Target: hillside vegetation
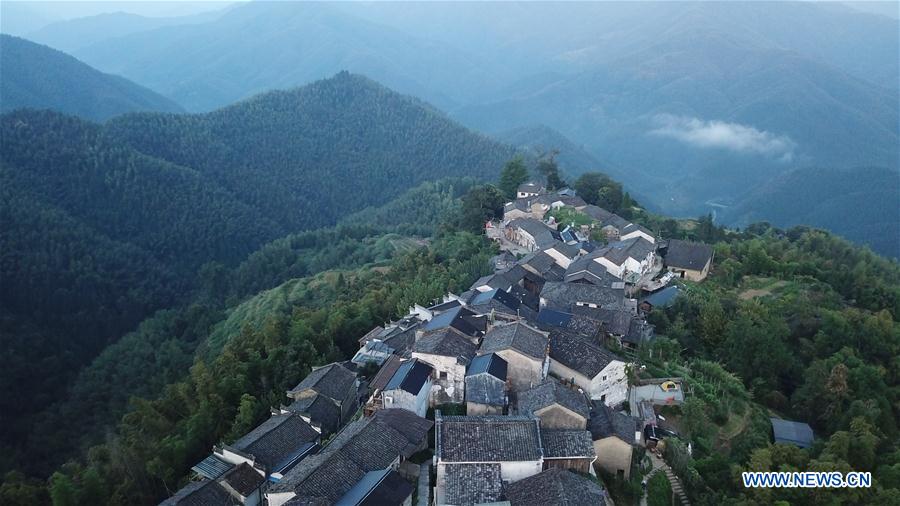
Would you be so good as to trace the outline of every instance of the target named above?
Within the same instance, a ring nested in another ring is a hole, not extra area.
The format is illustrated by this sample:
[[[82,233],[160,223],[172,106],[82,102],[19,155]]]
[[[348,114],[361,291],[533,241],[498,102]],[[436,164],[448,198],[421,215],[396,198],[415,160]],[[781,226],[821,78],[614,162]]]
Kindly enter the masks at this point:
[[[3,63],[3,71],[0,77],[0,113],[22,108],[51,109],[93,120],[101,121],[127,112],[146,111],[177,112],[182,110],[180,106],[171,100],[117,75],[105,74],[60,51],[13,36],[0,34],[0,57]]]

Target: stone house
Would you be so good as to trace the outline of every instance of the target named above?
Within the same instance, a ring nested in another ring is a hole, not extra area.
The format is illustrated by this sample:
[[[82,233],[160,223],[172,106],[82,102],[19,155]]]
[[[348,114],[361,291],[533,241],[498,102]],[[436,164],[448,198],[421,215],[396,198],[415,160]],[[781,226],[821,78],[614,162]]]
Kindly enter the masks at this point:
[[[515,322],[496,326],[484,336],[478,354],[494,353],[504,359],[507,364],[507,379],[512,390],[521,391],[529,388],[539,383],[546,377],[548,362],[548,334],[521,322]]]

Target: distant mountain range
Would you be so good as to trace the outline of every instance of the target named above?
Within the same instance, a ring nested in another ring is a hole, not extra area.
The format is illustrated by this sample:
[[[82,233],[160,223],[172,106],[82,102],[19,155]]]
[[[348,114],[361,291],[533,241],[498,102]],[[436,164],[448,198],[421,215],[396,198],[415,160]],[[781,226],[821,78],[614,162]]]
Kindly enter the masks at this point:
[[[51,109],[99,121],[128,112],[144,111],[177,112],[184,111],[175,102],[119,76],[102,73],[60,51],[19,38],[7,35],[0,35],[0,59],[2,63],[2,76],[0,80],[0,113],[21,108]]]
[[[33,33],[35,37],[69,47],[77,57],[103,71],[119,74],[158,92],[192,111],[208,111],[271,89],[299,86],[345,69],[365,75],[393,89],[425,99],[465,125],[517,145],[560,150],[565,171],[573,176],[596,166],[622,182],[650,208],[675,216],[695,216],[724,207],[746,209],[782,175],[824,166],[840,170],[870,166],[899,171],[900,149],[900,21],[834,3],[790,2],[460,3],[338,3],[248,2],[220,12],[182,18],[143,19],[121,14],[66,21]],[[777,223],[794,219],[772,208],[716,213],[723,224],[737,224],[750,215]],[[854,191],[869,191],[862,183]]]

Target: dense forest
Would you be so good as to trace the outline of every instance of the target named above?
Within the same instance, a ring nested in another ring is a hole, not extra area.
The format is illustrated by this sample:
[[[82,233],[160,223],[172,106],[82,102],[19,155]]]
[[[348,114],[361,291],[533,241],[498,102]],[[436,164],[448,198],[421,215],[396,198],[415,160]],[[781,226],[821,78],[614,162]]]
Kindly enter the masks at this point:
[[[3,62],[3,75],[0,81],[0,113],[25,107],[55,110],[93,120],[101,121],[123,113],[142,111],[179,112],[183,109],[171,100],[117,75],[105,74],[63,52],[17,37],[0,34],[0,58]]]
[[[385,257],[384,252],[409,247],[408,241],[381,237],[389,232],[430,235],[430,228],[474,180],[434,183],[380,211],[373,210],[418,184],[451,174],[481,179],[492,177],[514,150],[460,127],[426,104],[392,92],[364,78],[345,73],[289,92],[273,92],[205,115],[130,114],[100,125],[52,111],[18,110],[0,116],[0,222],[0,277],[3,281],[0,329],[9,366],[0,373],[0,383],[8,393],[0,406],[0,470],[18,466],[41,474],[104,432],[103,413],[118,417],[129,394],[151,395],[184,369],[184,351],[194,351],[198,333],[228,305],[286,280],[341,266],[351,267]],[[129,364],[161,361],[124,379],[91,369],[79,374],[94,358],[108,366],[119,361],[113,344],[130,332],[131,349],[144,357]],[[62,431],[49,413],[63,413],[70,421]],[[347,226],[330,232],[302,233],[336,225],[346,217]],[[112,394],[100,379],[129,386]],[[170,360],[165,350],[151,344],[173,339]],[[215,294],[212,301],[197,298],[204,293]],[[364,219],[370,215],[382,216],[381,222]],[[158,375],[151,381],[138,373]]]

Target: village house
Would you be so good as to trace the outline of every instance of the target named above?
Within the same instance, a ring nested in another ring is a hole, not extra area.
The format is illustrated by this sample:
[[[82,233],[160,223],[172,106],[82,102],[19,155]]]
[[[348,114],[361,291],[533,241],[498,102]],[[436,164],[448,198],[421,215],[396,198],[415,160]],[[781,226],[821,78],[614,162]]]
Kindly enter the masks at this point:
[[[653,232],[637,224],[631,223],[621,229],[619,240],[621,241],[625,241],[636,238],[642,238],[649,242],[654,244],[657,242]]]
[[[373,339],[366,341],[350,361],[359,366],[364,366],[370,363],[380,365],[389,357],[393,355],[395,350],[379,339]]]
[[[546,188],[539,183],[533,182],[522,183],[517,189],[516,197],[519,199],[533,197],[546,193]]]
[[[654,308],[658,308],[662,309],[671,306],[677,298],[680,292],[679,288],[675,285],[671,285],[648,295],[640,302],[638,307],[642,313],[650,313]]]
[[[602,470],[611,475],[620,477],[626,480],[630,478],[634,446],[640,443],[641,439],[636,420],[627,414],[622,412],[616,411],[599,401],[594,401],[592,415],[589,422],[589,426],[597,459],[595,465],[598,471]]]
[[[393,408],[400,408],[409,410],[421,417],[425,416],[427,412],[432,385],[433,368],[428,364],[414,359],[403,361],[398,368],[380,394],[381,406],[386,409]]]
[[[571,262],[567,268],[564,277],[564,281],[568,283],[584,283],[604,287],[612,286],[613,283],[620,282],[620,279],[609,273],[606,267],[598,262],[589,254],[580,257]]]
[[[624,284],[620,284],[610,287],[605,287],[580,283],[546,282],[540,294],[540,305],[541,309],[547,308],[570,313],[578,306],[583,306],[593,308],[601,308],[616,309],[623,308],[625,304]]]
[[[474,357],[467,370],[465,381],[466,413],[470,415],[497,414],[503,414],[507,404],[507,362],[497,354],[491,353]]]
[[[368,390],[369,397],[364,408],[364,415],[369,416],[379,409],[383,408],[383,400],[381,393],[396,372],[404,362],[404,359],[396,355],[391,355],[382,365],[378,371],[371,379],[368,384]]]
[[[386,469],[367,472],[360,481],[338,500],[335,506],[411,506],[414,488],[412,484],[393,469]]]
[[[204,478],[190,483],[165,500],[161,502],[159,506],[185,506],[208,505],[237,506],[241,505],[250,506],[256,506],[262,504],[262,496],[261,489],[266,479],[255,469],[246,463],[242,463],[231,468],[219,476],[213,479]]]
[[[551,281],[563,281],[565,274],[565,268],[561,267],[554,257],[543,251],[537,251],[522,258],[519,263],[522,268],[534,275],[535,287],[542,286],[544,282]]]
[[[538,474],[510,484],[505,493],[509,506],[592,505],[590,506],[607,506],[607,491],[596,481],[563,469],[551,468]]]
[[[515,322],[508,324],[495,326],[492,330],[485,335],[478,351],[479,354],[494,353],[503,358],[507,363],[507,378],[513,391],[522,391],[541,382],[546,375],[548,360],[548,334],[521,322]]]
[[[562,384],[554,378],[549,378],[540,384],[519,394],[517,408],[518,413],[524,415],[533,415],[539,418],[541,422],[541,429],[570,429],[585,430],[590,414],[590,409],[587,399],[584,394]]]
[[[556,264],[560,266],[564,270],[568,268],[575,259],[581,254],[581,250],[579,244],[568,244],[565,242],[558,242],[544,249],[543,252],[553,258]]]
[[[436,315],[428,321],[419,327],[416,333],[416,344],[423,335],[433,332],[450,328],[456,331],[474,343],[486,332],[488,324],[488,318],[484,315],[479,315],[472,311],[460,305],[459,301],[452,301],[456,304],[451,308]],[[413,351],[415,351],[415,345],[413,345]]]
[[[407,458],[427,447],[427,435],[434,423],[404,409],[382,409],[370,417],[364,417],[347,425],[317,454],[305,459],[291,470],[279,481],[270,485],[264,495],[268,506],[281,506],[297,496],[313,504],[336,504],[372,471],[395,470],[404,478],[401,463]]]
[[[588,393],[590,399],[598,399],[610,406],[617,406],[627,399],[628,385],[625,361],[606,349],[590,342],[582,337],[564,330],[552,330],[550,334],[550,373],[564,380],[572,381]]]
[[[506,291],[499,289],[494,289],[486,292],[475,291],[467,305],[469,309],[478,314],[485,315],[489,315],[491,320],[510,321],[514,321],[522,318],[531,319],[535,316],[535,312],[530,308],[524,304],[514,295]]]
[[[408,315],[398,321],[390,323],[384,326],[377,326],[358,340],[361,348],[365,347],[366,343],[372,340],[380,340],[384,345],[393,349],[395,354],[403,356],[407,355],[415,339],[416,331],[423,322],[418,316]]]
[[[536,322],[539,329],[550,332],[549,331],[557,328],[567,330],[584,338],[592,342],[600,342],[603,332],[603,322],[586,316],[564,312],[544,307],[539,313]],[[582,306],[575,306],[575,310],[580,309]]]
[[[295,387],[287,392],[287,396],[295,401],[285,410],[301,414],[307,422],[316,427],[320,428],[324,435],[329,434],[348,421],[358,407],[359,389],[359,382],[355,374],[341,364],[334,363],[315,368]]]
[[[264,422],[230,445],[218,445],[213,448],[214,453],[192,468],[201,476],[214,480],[223,474],[223,469],[242,464],[246,464],[252,467],[259,473],[273,481],[277,481],[295,465],[319,449],[321,434],[311,426],[300,416],[294,413],[283,413],[277,412]]]
[[[431,365],[433,369],[433,384],[429,403],[432,406],[448,403],[463,403],[465,399],[465,376],[468,365],[476,353],[476,346],[469,337],[453,327],[447,326],[441,329],[427,333],[417,340],[412,349],[412,357]]]
[[[527,276],[528,272],[520,265],[515,265],[507,269],[499,271],[482,277],[477,280],[471,285],[470,289],[482,292],[490,291],[496,289],[508,291],[514,286],[519,285],[523,285],[523,279]]]
[[[539,423],[536,418],[524,416],[442,416],[438,410],[435,415],[435,458],[437,469],[437,477],[434,496],[436,505],[460,505],[499,501],[502,495],[503,483],[512,483],[541,472],[543,464]]]
[[[664,250],[664,264],[667,270],[674,273],[680,278],[698,282],[706,278],[711,268],[714,253],[711,246],[704,244],[671,239],[667,243]]]
[[[554,429],[545,429],[542,421],[541,438],[544,460],[543,469],[559,468],[586,474],[595,474],[594,463],[597,459],[590,431],[584,430]]]
[[[655,265],[656,253],[656,248],[654,244],[642,237],[638,237],[611,243],[587,255],[607,269],[609,273],[620,279],[630,278],[629,273],[639,277],[651,272]]]
[[[516,244],[529,251],[537,251],[553,245],[556,241],[560,241],[561,237],[558,232],[541,221],[531,218],[516,218],[507,223],[504,229],[504,234],[507,240]]]

